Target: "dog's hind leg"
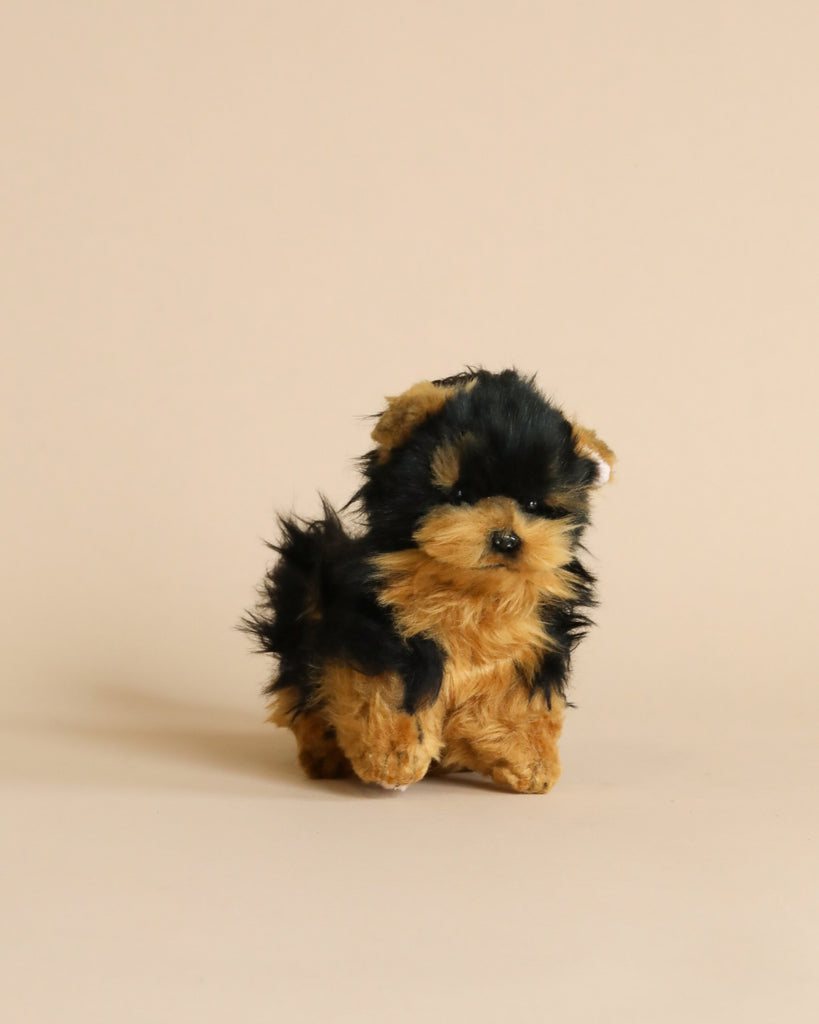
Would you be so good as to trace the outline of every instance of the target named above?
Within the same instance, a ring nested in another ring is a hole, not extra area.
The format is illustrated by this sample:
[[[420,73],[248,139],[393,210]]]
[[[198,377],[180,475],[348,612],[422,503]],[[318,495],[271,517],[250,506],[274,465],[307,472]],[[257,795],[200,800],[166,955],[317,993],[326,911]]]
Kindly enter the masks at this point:
[[[339,746],[334,728],[322,708],[311,708],[296,711],[296,696],[294,691],[285,690],[277,694],[275,702],[272,706],[269,721],[291,729],[298,743],[298,760],[308,777],[318,779],[346,778],[354,775],[351,764]]]

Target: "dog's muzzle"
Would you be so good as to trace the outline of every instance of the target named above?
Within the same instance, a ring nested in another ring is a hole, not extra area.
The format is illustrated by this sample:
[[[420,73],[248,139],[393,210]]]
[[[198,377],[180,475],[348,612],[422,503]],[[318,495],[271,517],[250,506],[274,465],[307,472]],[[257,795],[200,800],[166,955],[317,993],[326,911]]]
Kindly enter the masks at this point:
[[[514,554],[520,547],[522,543],[521,538],[510,529],[509,531],[496,531],[490,534],[490,543],[493,550],[506,555]]]

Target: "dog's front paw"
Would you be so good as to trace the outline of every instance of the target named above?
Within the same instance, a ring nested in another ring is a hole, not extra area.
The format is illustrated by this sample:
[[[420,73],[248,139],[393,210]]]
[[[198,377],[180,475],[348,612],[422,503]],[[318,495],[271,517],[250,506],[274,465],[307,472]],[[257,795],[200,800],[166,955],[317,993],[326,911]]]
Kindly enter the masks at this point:
[[[500,759],[492,766],[491,777],[496,784],[519,793],[541,794],[549,791],[556,782],[560,774],[559,764],[549,763],[539,760],[521,764],[514,764],[505,759]]]
[[[375,783],[387,789],[400,790],[424,777],[430,765],[430,757],[418,748],[403,748],[395,746],[385,751],[366,750],[358,757],[351,758],[353,768],[357,776],[364,782]]]

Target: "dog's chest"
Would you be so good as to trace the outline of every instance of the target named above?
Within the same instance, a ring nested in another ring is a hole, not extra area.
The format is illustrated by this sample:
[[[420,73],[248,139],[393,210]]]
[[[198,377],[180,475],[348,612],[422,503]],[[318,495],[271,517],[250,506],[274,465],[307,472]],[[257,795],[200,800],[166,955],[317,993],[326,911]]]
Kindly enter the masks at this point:
[[[502,658],[494,661],[475,664],[465,663],[457,659],[449,659],[445,667],[440,697],[448,712],[469,701],[482,696],[496,700],[515,687],[528,685],[527,675],[518,663],[512,659]]]
[[[481,693],[498,694],[520,684],[528,685],[550,643],[539,612],[539,599],[536,591],[523,589],[502,594],[487,592],[467,594],[440,585],[423,587],[415,577],[413,588],[386,588],[385,595],[399,629],[406,636],[424,634],[435,640],[446,655],[442,694],[447,705],[454,706]]]
[[[415,549],[382,557],[377,563],[382,574],[381,602],[391,609],[398,631],[406,637],[422,634],[432,638],[444,652],[445,664],[442,695],[447,704],[454,706],[481,693],[496,694],[531,682],[544,653],[554,645],[544,628],[540,612],[542,594],[537,589],[520,578],[459,573],[439,565]]]

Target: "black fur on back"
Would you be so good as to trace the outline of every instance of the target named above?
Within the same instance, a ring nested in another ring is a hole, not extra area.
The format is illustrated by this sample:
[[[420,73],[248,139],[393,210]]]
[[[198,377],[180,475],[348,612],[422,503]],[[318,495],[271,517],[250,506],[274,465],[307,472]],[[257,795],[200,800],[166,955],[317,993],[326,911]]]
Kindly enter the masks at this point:
[[[291,687],[298,696],[296,714],[318,699],[317,685],[322,664],[329,659],[346,662],[368,677],[394,671],[404,680],[404,707],[409,713],[438,696],[443,674],[443,655],[436,643],[424,636],[401,638],[388,610],[377,602],[377,592],[368,558],[375,553],[367,537],[350,537],[331,505],[323,502],[323,518],[312,522],[280,517],[281,541],[267,545],[280,556],[264,578],[257,607],[244,617],[240,628],[256,638],[258,651],[278,657],[278,674],[264,692],[270,694]]]

